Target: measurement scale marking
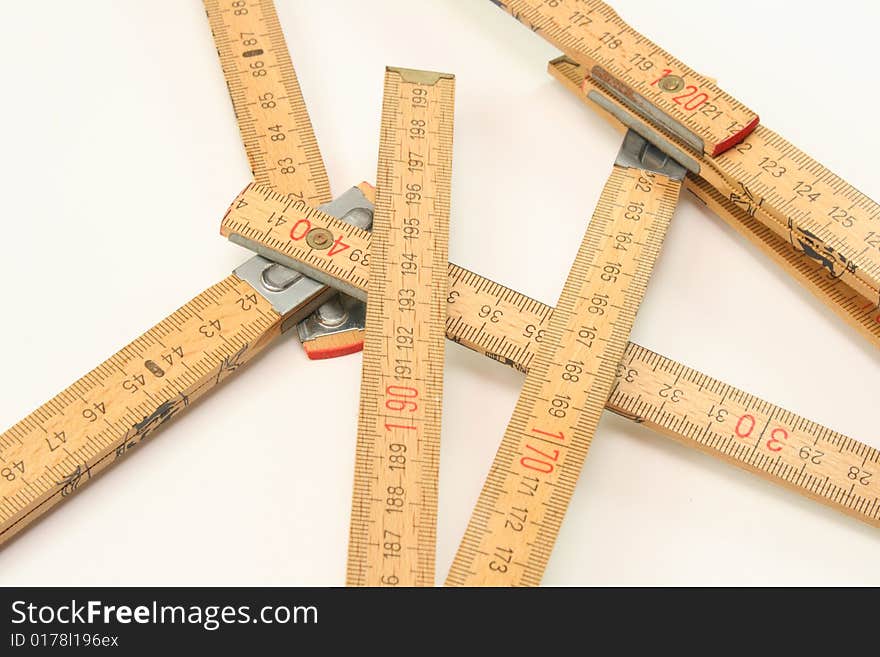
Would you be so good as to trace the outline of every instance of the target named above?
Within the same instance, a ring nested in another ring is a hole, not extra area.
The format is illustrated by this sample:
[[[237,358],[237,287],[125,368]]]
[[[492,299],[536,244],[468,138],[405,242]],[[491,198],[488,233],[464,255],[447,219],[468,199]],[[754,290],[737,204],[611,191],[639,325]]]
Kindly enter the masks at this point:
[[[331,201],[329,183],[302,94],[272,0],[203,0],[254,179],[316,206]]]

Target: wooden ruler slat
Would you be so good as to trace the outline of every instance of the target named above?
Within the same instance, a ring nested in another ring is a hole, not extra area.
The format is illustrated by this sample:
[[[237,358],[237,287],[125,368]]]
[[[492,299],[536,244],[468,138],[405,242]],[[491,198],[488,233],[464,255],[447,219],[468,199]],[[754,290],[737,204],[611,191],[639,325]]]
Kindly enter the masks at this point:
[[[314,205],[319,205],[331,201],[328,178],[272,0],[203,0],[245,147],[255,180]]]
[[[809,163],[808,168],[828,180],[836,191],[830,196],[827,189],[816,186],[810,193],[820,193],[815,199],[797,194],[794,190],[800,180],[794,181],[791,195],[780,205],[756,195],[755,191],[765,188],[750,181],[779,181],[754,162],[754,153],[767,152],[772,160],[775,156],[762,145],[771,142],[790,155],[797,150],[760,125],[743,144],[715,159],[700,158],[701,175],[689,175],[686,182],[688,188],[729,224],[762,250],[803,285],[874,344],[880,346],[880,295],[877,291],[873,258],[863,247],[857,248],[858,240],[839,236],[848,231],[860,231],[863,244],[876,237],[870,229],[874,218],[880,217],[880,206],[853,188],[799,151],[796,160]],[[621,131],[626,127],[615,117],[588,98],[588,94],[603,94],[601,90],[584,78],[583,69],[572,61],[561,58],[550,62],[549,71],[568,89]],[[822,226],[817,223],[818,217],[842,207],[859,209],[860,214],[848,211],[853,224],[830,226],[827,217]],[[803,247],[793,248],[792,244],[805,239],[804,230],[815,235],[818,241],[810,254]],[[852,250],[840,244],[841,239],[852,245]],[[623,105],[615,103],[619,111],[627,111]],[[786,156],[780,155],[773,161],[782,162]],[[675,141],[671,135],[664,133],[666,140]],[[775,188],[783,186],[781,182],[774,182]],[[687,150],[683,144],[676,143],[677,147]]]
[[[710,81],[670,55],[626,24],[610,6],[600,0],[502,0],[494,3],[583,66],[584,70],[613,94],[626,99],[646,116],[674,131],[692,144],[695,149],[713,158],[741,141],[759,124],[757,115]],[[711,113],[704,110],[711,105]]]
[[[372,244],[374,251],[370,261],[364,349],[347,575],[349,586],[434,586],[437,500],[445,338],[444,326],[446,301],[453,116],[454,78],[449,75],[389,68],[385,77]]]
[[[862,471],[862,454],[868,454],[867,464],[877,463],[878,450],[773,405],[721,381],[714,379],[631,342],[619,366],[614,391],[605,408],[652,428],[680,442],[728,462],[880,528],[880,476],[868,464],[867,473],[873,475],[857,485],[854,493],[859,503],[851,505],[814,490],[811,483],[820,480],[830,482],[829,492],[846,487],[852,467]],[[543,340],[554,309],[450,262],[447,272],[449,283],[446,326],[447,338],[520,371],[527,372]],[[765,442],[751,448],[736,434],[737,421],[751,413],[759,425],[767,424],[770,417],[792,417],[784,427],[790,438],[780,452],[771,451]],[[344,259],[356,252],[355,260],[370,259],[370,234],[316,212],[310,215],[312,223],[336,235],[344,231],[351,250],[336,255]],[[271,249],[254,241],[248,246],[260,249],[266,256],[293,266],[303,254],[298,240],[285,239],[280,230]],[[686,403],[670,403],[659,392],[676,388],[674,377],[666,374],[675,371],[693,373],[682,377],[701,382],[682,394]],[[735,209],[726,201],[713,208],[747,235],[762,224],[735,216]],[[328,272],[350,272],[349,285],[362,284],[361,294],[366,294],[368,272],[335,266],[314,261]],[[272,210],[261,205],[269,191],[251,187],[242,192],[255,212],[269,214]],[[800,447],[814,445],[827,454],[833,449],[840,460],[822,460],[817,464],[803,457]],[[773,456],[787,472],[802,471],[804,476],[792,479],[759,460]],[[240,215],[243,210],[226,215],[227,233],[234,223],[247,223]],[[697,417],[705,418],[706,425],[699,431],[691,426]],[[778,259],[792,252],[785,244],[778,244]],[[724,409],[722,421],[712,420],[714,409]],[[685,179],[689,189],[700,190],[693,179]],[[767,245],[759,231],[756,244]],[[838,444],[848,445],[841,453]],[[754,413],[758,407],[764,415]]]
[[[166,423],[192,406],[203,394],[229,377],[280,334],[282,317],[248,284],[233,275],[209,288],[38,409],[0,435],[0,501],[0,545],[90,481],[98,473],[132,450]]]
[[[535,586],[540,583],[605,404],[611,392],[630,331],[677,202],[681,181],[639,168],[616,164],[603,190],[541,344],[531,365],[515,408],[447,578],[447,584],[461,586]]]

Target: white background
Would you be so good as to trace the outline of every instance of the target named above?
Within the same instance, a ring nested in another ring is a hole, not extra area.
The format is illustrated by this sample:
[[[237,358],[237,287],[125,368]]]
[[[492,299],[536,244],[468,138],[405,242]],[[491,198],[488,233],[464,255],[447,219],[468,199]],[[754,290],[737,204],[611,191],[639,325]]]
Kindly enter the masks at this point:
[[[12,424],[249,257],[217,234],[221,215],[250,174],[201,2],[194,0],[56,2],[3,2],[0,178],[3,216],[0,429]],[[339,585],[344,582],[360,356],[310,363],[291,335],[180,419],[0,551],[0,584]],[[487,1],[279,0],[278,9],[335,194],[375,174],[383,70],[386,64],[454,72],[457,76],[451,259],[545,302],[554,303],[619,144],[619,135],[545,73],[555,50]],[[880,531],[613,416],[605,414],[543,583],[547,584],[880,584]],[[635,327],[633,340],[879,448],[877,425],[877,351],[720,221],[684,195]],[[615,7],[630,23],[759,112],[763,121],[874,198],[880,198],[877,166],[880,138],[873,115],[880,102],[875,73],[878,3],[839,0],[820,13],[817,3],[616,0]],[[450,343],[447,355],[436,579],[443,581],[518,393],[522,375]]]

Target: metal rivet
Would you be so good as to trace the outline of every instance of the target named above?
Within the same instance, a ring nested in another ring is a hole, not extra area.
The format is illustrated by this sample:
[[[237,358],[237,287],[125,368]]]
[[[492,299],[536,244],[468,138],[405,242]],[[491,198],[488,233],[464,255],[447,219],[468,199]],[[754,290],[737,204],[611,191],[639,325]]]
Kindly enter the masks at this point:
[[[318,323],[325,327],[329,328],[339,326],[348,319],[348,314],[341,302],[338,296],[337,296],[319,307],[315,314]]]
[[[272,292],[282,292],[303,277],[300,273],[277,264],[271,264],[263,269],[260,278],[263,285],[266,289]]]
[[[662,90],[672,93],[677,92],[684,88],[685,82],[682,77],[674,75],[668,75],[662,78],[661,78],[658,84]]]
[[[373,219],[373,213],[369,208],[361,207],[355,207],[348,211],[342,218],[345,221],[363,229],[368,230],[371,228]]]
[[[311,248],[318,250],[328,249],[333,242],[333,235],[329,230],[322,228],[314,228],[307,234],[306,241]]]

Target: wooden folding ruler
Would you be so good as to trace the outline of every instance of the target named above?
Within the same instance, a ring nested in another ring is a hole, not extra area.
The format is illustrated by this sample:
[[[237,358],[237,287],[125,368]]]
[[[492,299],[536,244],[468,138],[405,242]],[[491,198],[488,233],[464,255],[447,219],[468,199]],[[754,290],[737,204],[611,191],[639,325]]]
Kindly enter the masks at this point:
[[[0,437],[0,457],[15,449],[27,459],[8,458],[0,485],[0,541],[4,541],[56,503],[86,483],[92,475],[198,400],[198,395],[181,394],[199,376],[204,390],[234,374],[246,359],[279,333],[275,311],[266,311],[250,325],[238,324],[248,330],[239,341],[249,345],[241,356],[213,346],[200,331],[215,328],[195,319],[209,308],[237,323],[236,308],[247,314],[252,289],[233,276],[196,299],[132,345],[104,364]],[[618,369],[618,380],[606,407],[694,446],[878,526],[877,451],[631,343]],[[244,120],[252,110],[252,143],[286,144],[276,158],[261,147],[247,149],[257,180],[316,203],[330,199],[316,191],[320,177],[326,180],[317,148],[297,150],[292,135],[311,135],[307,116],[270,2],[249,2],[248,14],[235,13],[232,1],[206,3],[244,137],[249,138]],[[450,264],[448,337],[526,372],[552,312],[547,306]],[[876,301],[841,289],[847,275],[821,279],[835,265],[804,247],[807,257],[797,257],[784,235],[779,238],[757,219],[743,196],[720,192],[704,180],[689,176],[687,184],[718,212],[781,261],[806,272],[804,280],[817,271],[815,289],[834,308],[876,339],[876,311],[868,315],[862,308],[876,309]],[[59,433],[46,431],[64,409],[92,424],[104,421],[108,406],[99,392],[118,390],[133,396],[128,418],[117,420],[115,430],[104,432],[118,448],[107,450],[92,442],[88,431],[64,426]],[[170,375],[182,360],[194,364],[194,375],[177,379]],[[156,338],[172,346],[149,359],[143,350]],[[369,254],[369,235],[350,227],[351,235],[362,240],[360,254]],[[187,351],[173,337],[202,335]],[[134,376],[131,383],[113,380],[115,366]],[[33,472],[45,477],[46,492],[29,484]],[[284,313],[286,327],[303,312],[304,305]],[[254,97],[255,84],[265,77],[275,82]],[[271,122],[269,111],[278,105],[287,121]],[[576,83],[584,76],[576,63],[568,62]],[[347,212],[365,218],[366,207],[358,204]],[[679,155],[687,149],[669,137],[660,146],[677,145]],[[225,335],[233,335],[229,322],[221,324]],[[614,105],[615,97],[597,87]],[[130,430],[134,440],[123,439]]]

